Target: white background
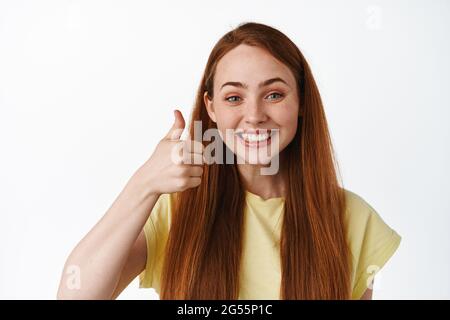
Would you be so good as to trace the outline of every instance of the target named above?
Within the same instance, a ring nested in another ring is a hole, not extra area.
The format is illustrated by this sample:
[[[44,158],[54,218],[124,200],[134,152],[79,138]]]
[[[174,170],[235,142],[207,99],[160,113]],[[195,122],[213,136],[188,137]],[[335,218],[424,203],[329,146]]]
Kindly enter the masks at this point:
[[[323,98],[331,132],[346,187],[363,197],[403,239],[400,248],[376,277],[374,299],[450,298],[450,199],[449,141],[450,95],[449,1],[229,1],[0,1],[0,299],[54,299],[64,262],[73,247],[106,211],[132,174],[151,154],[159,140],[172,125],[174,108],[179,108],[188,120],[200,78],[212,47],[223,34],[243,21],[255,21],[272,25],[286,34],[298,45],[311,65]],[[155,299],[152,289],[139,289],[135,280],[119,298]]]

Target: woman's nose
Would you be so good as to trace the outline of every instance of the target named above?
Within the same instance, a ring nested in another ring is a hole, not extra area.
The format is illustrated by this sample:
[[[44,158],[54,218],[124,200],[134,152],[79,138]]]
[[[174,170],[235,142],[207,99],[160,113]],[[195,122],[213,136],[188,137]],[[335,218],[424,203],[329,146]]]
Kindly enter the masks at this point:
[[[265,112],[263,107],[257,104],[259,103],[256,102],[251,102],[246,106],[245,111],[245,122],[249,124],[259,124],[267,121],[268,118]]]

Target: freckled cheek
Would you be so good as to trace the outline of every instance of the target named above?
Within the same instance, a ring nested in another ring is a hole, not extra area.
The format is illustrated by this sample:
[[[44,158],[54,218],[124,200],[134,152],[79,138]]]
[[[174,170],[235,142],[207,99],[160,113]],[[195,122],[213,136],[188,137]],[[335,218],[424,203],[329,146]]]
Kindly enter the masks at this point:
[[[219,129],[223,132],[227,129],[236,129],[239,124],[241,118],[239,114],[235,112],[222,110],[218,110],[216,114],[217,116],[217,125]]]
[[[297,115],[295,114],[285,114],[284,116],[276,120],[277,124],[280,126],[281,134],[281,139],[284,141],[280,141],[282,144],[293,139],[295,135],[297,128],[298,124]]]
[[[272,114],[271,117],[280,127],[289,128],[295,127],[298,115],[297,113],[292,110],[286,108],[281,111],[283,112],[277,112],[276,114]]]
[[[289,129],[287,134],[287,138],[289,141],[288,143],[293,139],[295,135],[298,128],[298,126],[297,121],[293,121],[293,122],[289,124]]]

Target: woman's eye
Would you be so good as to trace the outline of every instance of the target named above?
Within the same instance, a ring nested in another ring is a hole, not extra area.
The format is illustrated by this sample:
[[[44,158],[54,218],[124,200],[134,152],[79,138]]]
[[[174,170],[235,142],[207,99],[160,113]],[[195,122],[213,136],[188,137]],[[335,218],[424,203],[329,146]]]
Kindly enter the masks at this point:
[[[231,96],[225,99],[225,100],[229,102],[237,102],[240,100],[236,100],[241,98],[237,96]],[[231,99],[235,98],[234,99],[234,100]]]
[[[279,99],[283,97],[283,94],[276,92],[274,92],[267,96],[269,100],[274,100]],[[236,103],[240,101],[242,99],[238,96],[232,96],[225,98],[226,101],[232,103]]]
[[[283,95],[279,93],[275,92],[273,93],[272,93],[267,97],[276,96],[272,99],[277,99],[283,97]],[[271,98],[270,100],[272,100]]]

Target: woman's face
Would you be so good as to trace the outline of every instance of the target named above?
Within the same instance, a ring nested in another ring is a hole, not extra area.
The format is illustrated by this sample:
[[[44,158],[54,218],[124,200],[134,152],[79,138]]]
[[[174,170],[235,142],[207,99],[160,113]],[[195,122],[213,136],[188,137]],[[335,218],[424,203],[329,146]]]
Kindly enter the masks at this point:
[[[214,98],[210,101],[205,93],[204,100],[209,116],[217,125],[220,134],[229,149],[233,151],[242,162],[253,164],[268,164],[271,158],[283,150],[293,139],[297,129],[299,110],[299,100],[296,80],[289,68],[276,59],[269,53],[261,48],[245,45],[239,45],[224,56],[218,63],[214,79]]]

